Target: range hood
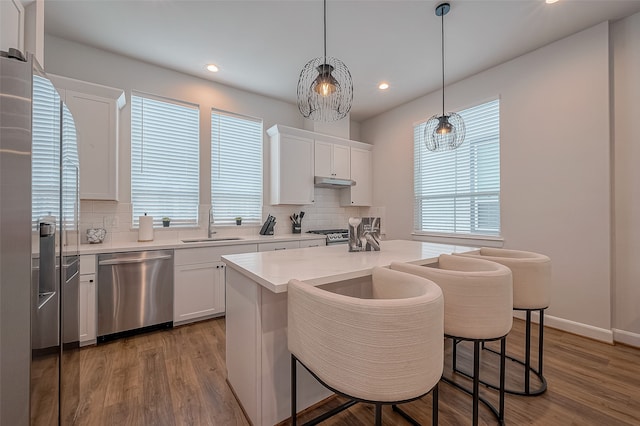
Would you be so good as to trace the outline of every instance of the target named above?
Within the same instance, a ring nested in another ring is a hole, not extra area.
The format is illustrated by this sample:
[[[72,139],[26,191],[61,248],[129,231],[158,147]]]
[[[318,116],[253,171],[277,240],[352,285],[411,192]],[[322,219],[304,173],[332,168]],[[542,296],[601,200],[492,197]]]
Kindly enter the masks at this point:
[[[314,187],[333,188],[338,189],[350,187],[356,185],[356,183],[354,180],[348,179],[331,178],[327,177],[315,176],[314,181]]]

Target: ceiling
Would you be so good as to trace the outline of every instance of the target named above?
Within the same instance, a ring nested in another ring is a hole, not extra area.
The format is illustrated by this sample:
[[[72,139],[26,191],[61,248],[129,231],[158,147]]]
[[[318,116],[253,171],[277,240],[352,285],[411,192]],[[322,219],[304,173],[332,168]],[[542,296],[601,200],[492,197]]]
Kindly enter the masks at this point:
[[[100,48],[195,76],[292,103],[296,103],[296,86],[300,71],[307,62],[323,53],[323,9],[321,0],[199,0],[45,0],[45,33]],[[439,2],[428,0],[328,0],[327,5],[327,55],[339,58],[349,67],[354,83],[354,97],[351,120],[362,121],[403,103],[439,89],[441,85],[440,33],[442,20],[433,13]],[[640,11],[640,0],[562,0],[549,6],[543,0],[451,0],[451,12],[445,17],[446,67],[446,83],[450,84],[606,20],[616,20]],[[206,71],[205,66],[214,62],[221,70],[215,74]],[[388,81],[390,88],[383,92],[376,88],[381,81]]]

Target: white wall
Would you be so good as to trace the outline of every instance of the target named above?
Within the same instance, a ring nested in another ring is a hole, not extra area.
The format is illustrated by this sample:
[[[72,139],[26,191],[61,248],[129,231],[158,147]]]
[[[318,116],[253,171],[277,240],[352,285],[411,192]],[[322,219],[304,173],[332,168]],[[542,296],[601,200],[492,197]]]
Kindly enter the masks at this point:
[[[553,285],[551,306],[547,311],[551,324],[606,340],[611,340],[610,277],[610,189],[608,23],[603,23],[447,87],[447,111],[465,108],[499,96],[501,101],[501,222],[504,247],[534,251],[549,255],[553,262]],[[410,238],[413,222],[413,125],[438,112],[442,92],[435,92],[361,123],[360,133],[364,140],[374,144],[374,205],[386,206],[386,230],[388,238]]]
[[[640,79],[640,12],[614,24],[612,29],[613,61],[613,108],[612,120],[614,131],[615,196],[614,295],[613,325],[616,340],[640,347],[640,166]]]
[[[210,203],[210,142],[211,138],[210,109],[215,108],[263,119],[263,127],[265,131],[275,123],[298,128],[304,128],[304,119],[295,105],[166,69],[133,59],[52,36],[45,35],[46,72],[125,90],[127,104],[120,113],[119,144],[119,203],[104,201],[83,201],[81,207],[81,230],[95,226],[105,226],[108,232],[106,241],[117,240],[131,241],[137,239],[137,232],[131,230],[130,179],[130,98],[132,90],[144,92],[198,104],[200,108],[200,229],[183,232],[177,237],[177,229],[161,229],[155,233],[155,239],[169,239],[191,237],[202,234],[207,225],[207,214]],[[357,208],[339,208],[336,193],[319,196],[315,206],[264,207],[264,217],[273,210],[279,217],[276,234],[291,233],[289,217],[291,213],[307,209],[303,230],[308,230],[307,225],[329,223],[346,227],[346,217],[360,214]],[[270,172],[268,156],[264,158],[264,196],[268,201],[269,179]],[[237,229],[233,227],[225,231],[257,233],[259,229]],[[117,225],[105,223],[104,218],[117,217]],[[268,138],[265,132],[264,152],[269,150]],[[338,122],[337,126],[349,128],[348,124]]]

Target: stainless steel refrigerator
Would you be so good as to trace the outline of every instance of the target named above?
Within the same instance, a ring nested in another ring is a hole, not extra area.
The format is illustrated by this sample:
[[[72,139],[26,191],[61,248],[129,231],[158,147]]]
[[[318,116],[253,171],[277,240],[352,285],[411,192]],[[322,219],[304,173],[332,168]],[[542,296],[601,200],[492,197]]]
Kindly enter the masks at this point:
[[[0,425],[38,425],[71,424],[76,416],[79,398],[79,231],[78,159],[75,127],[72,116],[42,69],[30,54],[25,60],[18,51],[0,54]]]

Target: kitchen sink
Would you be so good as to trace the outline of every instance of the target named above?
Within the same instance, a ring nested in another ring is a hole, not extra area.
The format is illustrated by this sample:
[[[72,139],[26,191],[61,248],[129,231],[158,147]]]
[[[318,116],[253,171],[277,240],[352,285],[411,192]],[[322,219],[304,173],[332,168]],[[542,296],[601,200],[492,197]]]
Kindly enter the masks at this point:
[[[190,239],[180,240],[184,243],[195,243],[206,242],[227,241],[240,240],[243,238],[239,237],[212,237],[210,238],[206,238]]]

